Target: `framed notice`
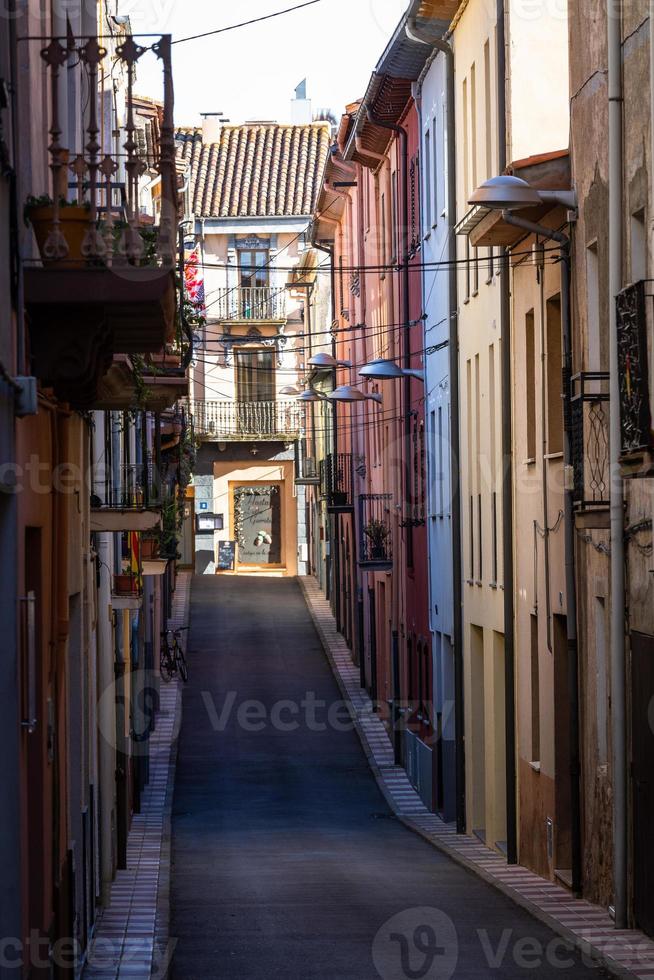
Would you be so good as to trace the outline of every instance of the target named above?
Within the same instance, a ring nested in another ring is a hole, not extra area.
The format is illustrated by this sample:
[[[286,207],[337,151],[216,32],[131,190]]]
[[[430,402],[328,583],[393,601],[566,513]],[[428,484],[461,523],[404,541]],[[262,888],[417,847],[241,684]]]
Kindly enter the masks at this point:
[[[222,514],[204,513],[196,514],[196,532],[212,532],[216,530],[223,530],[224,524],[224,518]]]

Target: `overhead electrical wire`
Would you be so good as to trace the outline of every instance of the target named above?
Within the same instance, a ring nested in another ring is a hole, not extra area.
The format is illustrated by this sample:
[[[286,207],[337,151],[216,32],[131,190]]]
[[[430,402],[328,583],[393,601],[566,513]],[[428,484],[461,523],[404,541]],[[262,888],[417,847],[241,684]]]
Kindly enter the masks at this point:
[[[453,265],[497,265],[497,255],[493,258],[487,255],[474,258],[464,258],[453,260],[445,259],[422,262],[410,260],[408,266],[409,271],[427,268],[447,268]],[[342,273],[380,272],[403,272],[407,267],[407,263],[366,263],[354,265],[334,266],[334,273]],[[299,265],[273,265],[269,263],[256,268],[256,272],[267,270],[297,273],[304,271],[310,274],[317,272],[331,273],[333,267],[328,262],[305,270]],[[204,269],[229,270],[238,271],[239,266],[234,263],[195,262],[194,267]],[[512,252],[512,257],[532,257],[534,252],[530,249]],[[547,253],[556,253],[552,258],[552,264],[558,262],[558,248],[546,247],[542,250]],[[305,233],[301,232],[285,246],[285,249]],[[288,283],[288,288],[293,288],[293,283]],[[233,289],[244,288],[236,285]],[[280,291],[286,287],[280,286]]]
[[[178,44],[224,33],[279,17],[284,15],[319,3],[322,0],[306,0],[306,2],[278,11],[242,22],[217,29],[186,37],[172,40],[171,44]]]

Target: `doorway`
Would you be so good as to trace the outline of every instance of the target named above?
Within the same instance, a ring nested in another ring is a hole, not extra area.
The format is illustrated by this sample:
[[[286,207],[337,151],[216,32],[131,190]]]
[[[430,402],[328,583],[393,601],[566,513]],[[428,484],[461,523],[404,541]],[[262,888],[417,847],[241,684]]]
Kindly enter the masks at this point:
[[[555,869],[563,881],[570,879],[572,863],[572,845],[570,812],[571,796],[570,698],[569,693],[569,661],[566,617],[562,615],[553,615],[553,624],[555,755],[555,809],[554,860]]]
[[[472,793],[471,808],[472,832],[485,843],[486,837],[486,739],[484,657],[484,636],[482,627],[473,625],[470,629],[471,677],[471,703],[470,708]]]
[[[237,542],[237,564],[241,567],[283,568],[284,552],[282,533],[282,484],[277,483],[269,484],[241,484],[233,487],[232,498],[234,534]]]
[[[636,925],[650,936],[654,936],[654,837],[651,830],[654,825],[654,636],[631,632],[632,673],[632,734],[633,814],[634,880],[634,916]]]

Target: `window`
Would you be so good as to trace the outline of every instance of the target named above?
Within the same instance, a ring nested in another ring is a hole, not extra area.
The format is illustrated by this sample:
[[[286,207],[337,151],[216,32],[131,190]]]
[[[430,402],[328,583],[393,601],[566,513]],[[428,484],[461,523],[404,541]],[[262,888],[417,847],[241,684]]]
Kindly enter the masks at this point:
[[[484,101],[485,123],[485,178],[490,179],[493,175],[492,152],[491,88],[492,84],[491,73],[490,43],[487,39],[484,46]]]
[[[530,639],[531,673],[531,759],[533,763],[540,762],[540,689],[539,666],[538,627],[538,618],[533,613],[530,617],[531,635]]]
[[[439,186],[439,166],[438,139],[437,118],[434,116],[433,125],[432,152],[432,171],[428,174],[428,178],[432,183],[433,191],[432,214],[432,227],[436,227],[438,218]]]
[[[255,287],[264,287],[268,285],[269,281],[269,252],[266,250],[245,249],[238,252],[240,285],[242,288]]]
[[[478,249],[476,246],[474,249],[473,272],[473,295],[477,295],[479,290],[479,254]]]
[[[274,352],[269,350],[242,350],[236,352],[236,368],[237,402],[262,402],[275,400],[275,371]]]
[[[391,261],[394,262],[398,259],[399,252],[398,248],[399,226],[398,203],[398,183],[397,172],[393,171],[391,178],[391,239],[392,249]]]
[[[470,114],[471,136],[471,165],[472,191],[478,186],[477,175],[477,123],[476,100],[476,70],[475,63],[473,63],[470,72]]]
[[[386,221],[386,198],[384,193],[382,193],[380,199],[380,232],[379,251],[381,264],[384,268],[387,262]],[[382,271],[382,277],[386,274]]]
[[[466,200],[470,197],[469,151],[469,127],[468,104],[468,83],[467,78],[464,78],[462,86],[463,120],[463,136],[464,140],[463,149],[463,155],[464,177],[463,183]]]
[[[600,312],[599,263],[597,242],[595,241],[586,247],[586,281],[587,303],[588,364],[588,371],[599,371],[603,362],[601,347]]]
[[[563,449],[563,419],[561,313],[560,297],[556,296],[548,300],[546,305],[547,335],[547,433],[548,454],[554,454],[561,453]]]
[[[420,223],[419,219],[420,197],[420,175],[419,158],[417,154],[411,162],[410,169],[410,248],[412,255],[420,246]]]
[[[532,309],[526,314],[525,323],[525,368],[526,422],[527,431],[526,438],[526,452],[528,460],[534,461],[536,456],[536,371],[535,338],[535,325],[534,310]]]
[[[596,684],[596,698],[597,752],[599,766],[606,765],[608,761],[608,737],[607,714],[608,700],[606,614],[604,597],[595,596],[595,618]]]
[[[640,209],[631,216],[631,282],[637,282],[647,277],[647,248],[644,210]]]
[[[469,238],[466,234],[465,239],[465,264],[464,268],[465,284],[464,303],[469,302],[471,294],[471,272],[470,245]]]
[[[432,226],[432,164],[431,141],[431,134],[428,130],[425,134],[425,227],[423,230],[426,236],[429,234]]]

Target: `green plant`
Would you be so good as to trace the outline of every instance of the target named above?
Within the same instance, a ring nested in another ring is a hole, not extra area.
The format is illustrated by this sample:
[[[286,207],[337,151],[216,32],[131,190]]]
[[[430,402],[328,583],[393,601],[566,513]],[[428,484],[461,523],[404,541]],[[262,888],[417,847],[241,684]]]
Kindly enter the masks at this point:
[[[34,210],[55,206],[53,198],[46,194],[38,196],[31,195],[27,197],[24,207],[23,217],[26,225],[30,225],[30,213]],[[58,203],[60,208],[82,207],[89,211],[90,204],[87,200],[81,204],[76,200],[70,201],[63,197],[60,197]]]
[[[372,519],[364,528],[364,534],[370,539],[373,549],[384,549],[387,541],[390,536],[390,529],[383,521],[376,519]]]
[[[145,383],[144,378],[147,369],[144,357],[139,354],[132,354],[130,357],[131,367],[135,388],[137,404],[143,409],[150,394],[150,390]]]
[[[160,536],[160,552],[163,557],[174,558],[180,558],[177,547],[178,537],[182,529],[184,500],[181,494],[174,492],[164,499],[162,510],[162,522]]]

